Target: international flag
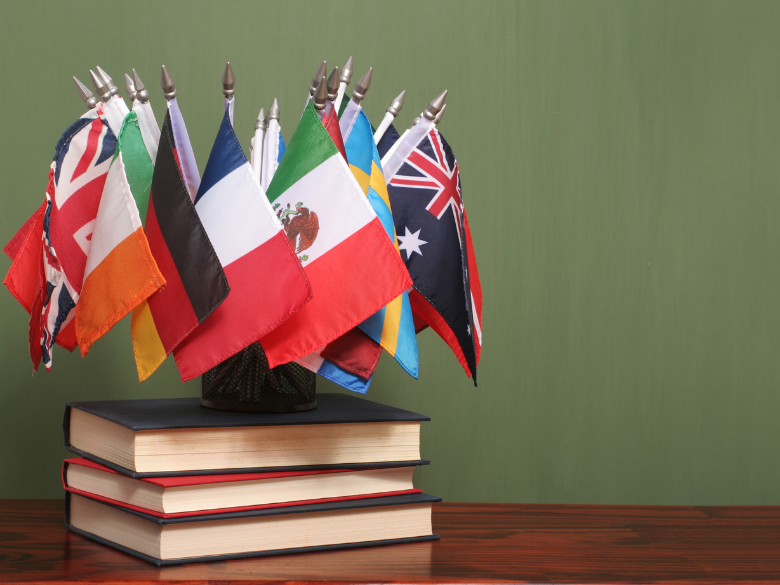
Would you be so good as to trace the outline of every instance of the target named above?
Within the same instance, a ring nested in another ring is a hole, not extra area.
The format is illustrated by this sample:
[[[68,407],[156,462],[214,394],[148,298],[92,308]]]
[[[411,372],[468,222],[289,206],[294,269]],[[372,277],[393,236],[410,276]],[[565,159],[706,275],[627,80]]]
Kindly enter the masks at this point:
[[[391,148],[400,137],[398,132],[393,123],[391,123],[377,144],[377,148],[380,160],[383,160]]]
[[[463,204],[458,164],[449,146],[430,119],[421,118],[390,156],[384,168],[396,231],[405,263],[414,282],[414,290],[409,294],[413,311],[433,328],[451,348],[466,372],[476,382],[476,370],[482,346],[482,293],[469,229]]]
[[[322,123],[335,146],[346,162],[347,159],[343,136],[340,129],[339,120],[332,102],[328,102],[326,109],[323,113]]]
[[[311,283],[314,295],[311,301],[284,323],[260,339],[271,367],[303,357],[327,345],[357,325],[398,296],[411,285],[411,279],[385,230],[314,109],[313,104],[308,104],[268,190],[268,197],[282,222]]]
[[[264,193],[268,188],[285,151],[285,144],[279,123],[277,119],[269,119],[262,147],[262,170],[260,183]]]
[[[345,105],[339,114],[339,126],[344,141],[346,141],[350,135],[357,121],[359,113],[362,111],[362,106],[357,102],[350,99],[345,102]]]
[[[360,107],[353,121],[346,129],[345,147],[350,168],[386,231],[398,251],[398,246],[390,203],[377,149],[373,139],[372,127],[364,111]],[[360,329],[376,342],[380,344],[401,366],[410,375],[417,379],[419,368],[419,359],[412,311],[407,292],[405,292],[359,325]]]
[[[43,230],[43,219],[46,207],[45,201],[26,222],[3,249],[13,262],[3,282],[11,293],[30,315],[36,297],[39,284],[39,274],[42,270],[43,246],[42,236]],[[56,343],[69,351],[73,351],[77,345],[75,334],[75,325],[72,319],[65,328],[61,329],[56,339]]]
[[[61,332],[65,332],[72,324],[75,308],[81,293],[96,217],[106,178],[117,144],[115,136],[102,118],[104,104],[101,103],[69,127],[58,141],[46,191],[45,209],[42,216],[40,258],[34,296],[31,306],[30,335],[30,351],[35,371],[42,360],[47,370],[51,368],[53,346]],[[72,340],[75,348],[75,328]]]
[[[200,179],[184,121],[175,98],[168,102],[151,183],[145,229],[151,250],[168,285],[132,311],[131,334],[139,379],[143,381],[151,375],[182,340],[192,333],[226,298],[230,289],[221,264],[197,213],[193,201]]]
[[[295,361],[315,373],[351,391],[363,394],[367,392],[380,357],[382,348],[365,335],[359,328],[353,328],[326,346]]]
[[[352,391],[365,394],[371,382],[372,377],[381,356],[382,347],[359,328],[354,327],[324,347],[295,361],[325,378]],[[346,161],[346,151],[342,137],[339,122],[332,103],[328,103],[323,113],[322,122],[337,148]]]
[[[93,230],[80,299],[75,309],[76,333],[82,357],[87,355],[92,344],[109,330],[136,306],[165,285],[165,279],[157,267],[142,226],[138,208],[145,210],[153,173],[153,166],[142,137],[136,113],[130,111],[125,118],[117,139],[117,147],[107,175]]]
[[[312,289],[294,252],[289,239],[263,192],[239,144],[230,119],[233,99],[227,106],[195,200],[195,207],[223,267],[230,287],[230,295],[208,318],[173,351],[183,380],[197,376],[261,338],[300,312],[312,296]]]

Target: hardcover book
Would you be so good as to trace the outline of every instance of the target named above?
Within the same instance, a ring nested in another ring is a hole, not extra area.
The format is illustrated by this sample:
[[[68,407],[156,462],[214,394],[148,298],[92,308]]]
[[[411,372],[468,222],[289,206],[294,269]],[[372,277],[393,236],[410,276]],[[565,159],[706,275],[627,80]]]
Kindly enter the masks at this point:
[[[66,526],[73,532],[160,566],[199,561],[212,561],[255,556],[274,555],[439,539],[431,530],[431,505],[441,499],[425,494],[415,494],[216,514],[202,516],[165,519],[69,493],[66,497]]]
[[[291,471],[281,472],[142,478],[130,478],[88,460],[82,458],[66,460],[63,465],[63,486],[67,491],[163,518],[172,518],[225,512],[347,500],[422,492],[413,488],[412,479],[414,467],[375,468],[352,470]]]
[[[345,394],[317,394],[318,409],[312,411],[278,414],[221,411],[200,407],[198,398],[186,398],[79,402],[66,404],[63,426],[66,449],[131,477],[143,477],[229,473],[308,470],[335,468],[396,467],[427,464],[420,456],[420,423],[431,419],[422,415]]]

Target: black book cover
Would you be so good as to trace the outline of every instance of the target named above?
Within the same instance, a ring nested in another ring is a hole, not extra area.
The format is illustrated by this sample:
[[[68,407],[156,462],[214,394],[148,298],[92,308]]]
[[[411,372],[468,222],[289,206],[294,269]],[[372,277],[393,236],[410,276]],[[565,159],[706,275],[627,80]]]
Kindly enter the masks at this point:
[[[135,431],[146,430],[194,428],[215,428],[255,426],[330,424],[409,421],[430,421],[429,417],[346,394],[332,393],[317,393],[316,398],[318,407],[310,411],[286,413],[269,413],[235,412],[211,409],[200,406],[200,399],[196,397],[188,398],[146,399],[77,402],[66,403],[64,426],[65,430],[65,441],[67,446],[70,409],[75,408],[100,417]]]
[[[119,473],[135,478],[213,474],[252,473],[330,469],[353,469],[377,467],[393,467],[430,464],[427,460],[371,463],[272,467],[181,471],[177,472],[136,472],[76,448],[70,444],[69,430],[71,409],[75,408],[105,419],[135,431],[162,429],[203,428],[219,428],[253,426],[365,423],[380,422],[430,421],[429,417],[346,394],[332,393],[317,393],[318,407],[312,411],[288,413],[268,413],[234,412],[210,409],[200,406],[200,398],[184,398],[116,400],[75,402],[66,403],[63,424],[65,447],[71,452],[100,464]]]
[[[441,498],[425,494],[407,494],[409,495],[389,496],[359,500],[333,502],[278,508],[232,512],[202,516],[164,519],[97,500],[92,500],[101,504],[161,525],[263,516],[273,516],[386,506],[441,502]],[[141,553],[72,526],[70,520],[70,492],[66,492],[65,505],[65,520],[66,528],[75,533],[158,566],[162,566],[196,562],[217,561],[242,558],[279,555],[303,552],[310,552],[422,541],[439,540],[439,536],[435,534],[418,537],[351,543],[261,551],[212,556],[162,560]]]

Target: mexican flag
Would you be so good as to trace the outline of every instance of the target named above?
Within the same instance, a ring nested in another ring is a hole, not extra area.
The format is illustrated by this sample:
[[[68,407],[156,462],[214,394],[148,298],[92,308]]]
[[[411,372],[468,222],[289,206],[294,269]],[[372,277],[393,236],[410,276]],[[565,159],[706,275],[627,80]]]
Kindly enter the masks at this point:
[[[312,286],[313,299],[278,327],[260,339],[271,367],[300,358],[318,350],[354,327],[407,290],[412,282],[402,260],[345,161],[309,102],[267,192],[267,196],[280,220]]]

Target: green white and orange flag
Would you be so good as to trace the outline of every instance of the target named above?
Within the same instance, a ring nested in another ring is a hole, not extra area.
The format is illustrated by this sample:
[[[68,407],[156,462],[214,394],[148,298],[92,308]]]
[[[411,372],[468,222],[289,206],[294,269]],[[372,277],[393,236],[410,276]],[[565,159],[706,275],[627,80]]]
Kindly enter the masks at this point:
[[[92,344],[109,330],[136,306],[165,285],[165,281],[151,253],[139,214],[139,207],[146,208],[153,171],[153,166],[139,129],[136,113],[130,112],[125,118],[117,139],[117,147],[106,180],[99,206],[86,265],[83,286],[75,316],[76,334],[82,357],[87,354]]]
[[[357,325],[399,296],[411,286],[411,279],[394,245],[310,102],[306,108],[268,189],[267,196],[283,225],[288,238],[303,266],[312,288],[313,298],[279,326],[259,340],[271,367],[297,359],[319,350]]]

